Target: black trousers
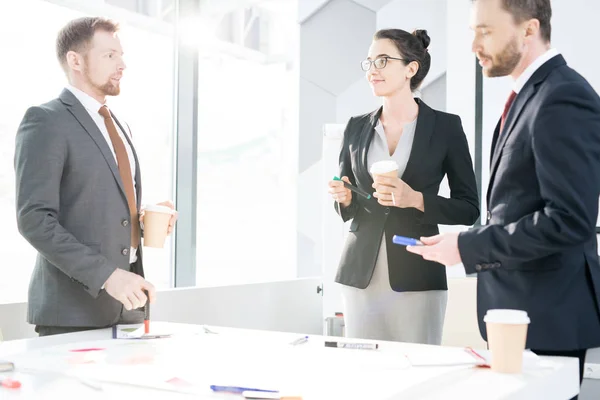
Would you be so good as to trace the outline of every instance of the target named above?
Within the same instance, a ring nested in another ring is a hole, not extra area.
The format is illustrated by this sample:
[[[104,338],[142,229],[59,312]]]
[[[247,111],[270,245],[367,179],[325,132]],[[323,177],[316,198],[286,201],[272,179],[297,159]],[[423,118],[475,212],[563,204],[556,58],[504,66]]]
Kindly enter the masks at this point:
[[[565,351],[558,351],[536,350],[532,349],[531,351],[538,355],[543,356],[552,356],[571,357],[579,359],[579,374],[580,386],[582,382],[586,353],[586,349],[581,350]],[[570,400],[577,400],[579,396],[575,396]]]
[[[110,327],[111,326],[85,327],[61,326],[44,326],[36,325],[35,330],[39,335],[40,337],[61,334],[85,331]],[[144,319],[144,313],[143,308],[128,311],[122,308],[121,314],[117,323],[118,324],[130,324],[143,323]]]

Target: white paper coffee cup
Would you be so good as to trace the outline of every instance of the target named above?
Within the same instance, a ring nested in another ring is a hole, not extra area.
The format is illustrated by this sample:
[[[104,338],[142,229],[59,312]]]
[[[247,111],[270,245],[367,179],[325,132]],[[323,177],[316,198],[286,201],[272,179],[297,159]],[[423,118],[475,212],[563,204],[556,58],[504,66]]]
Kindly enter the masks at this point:
[[[391,160],[384,160],[376,162],[370,167],[370,172],[375,180],[375,176],[385,176],[393,178],[398,177],[398,165],[395,161]],[[384,186],[379,185],[376,191],[383,194],[389,194],[389,190],[386,191]]]
[[[165,240],[168,234],[168,229],[170,220],[173,213],[172,209],[166,206],[156,205],[149,205],[145,207],[144,216],[144,232],[143,243],[145,247],[163,248]]]
[[[384,160],[376,162],[371,166],[370,171],[373,176],[378,175],[394,177],[397,177],[397,173],[399,168],[397,163],[392,160]]]
[[[488,310],[484,318],[486,325],[488,343],[491,353],[491,369],[497,372],[506,373],[518,373],[522,372],[523,360],[523,354],[526,345],[527,331],[530,320],[526,312],[521,310],[501,309],[495,309],[493,310]]]

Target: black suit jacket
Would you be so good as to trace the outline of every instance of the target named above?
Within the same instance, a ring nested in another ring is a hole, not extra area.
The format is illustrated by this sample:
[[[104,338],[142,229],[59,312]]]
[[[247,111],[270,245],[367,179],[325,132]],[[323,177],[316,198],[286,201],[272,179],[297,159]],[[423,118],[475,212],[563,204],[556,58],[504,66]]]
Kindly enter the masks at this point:
[[[447,290],[445,267],[408,252],[405,247],[393,244],[391,239],[395,234],[415,238],[434,235],[439,232],[437,224],[473,224],[479,216],[477,188],[467,141],[458,116],[433,110],[420,100],[416,100],[420,106],[413,145],[402,180],[415,190],[423,193],[425,213],[413,208],[383,207],[373,198],[368,200],[353,193],[351,206],[342,209],[335,203],[336,210],[345,221],[352,219],[349,235],[343,250],[335,282],[359,288],[366,288],[372,277],[384,230],[386,239],[390,285],[394,291]],[[345,130],[340,157],[340,176],[348,176],[353,184],[372,194],[373,180],[367,169],[367,155],[382,108],[369,114],[351,118]],[[440,183],[447,174],[451,191],[451,199],[438,196]]]
[[[542,350],[574,350],[600,346],[600,276],[595,229],[600,191],[600,98],[584,78],[567,66],[563,56],[556,56],[545,63],[535,72],[517,96],[509,112],[503,133],[496,126],[488,196],[488,225],[459,235],[459,249],[467,272],[478,272],[478,314],[480,330],[485,340],[487,336],[483,317],[488,309],[507,308],[526,310],[531,318],[526,347]]]

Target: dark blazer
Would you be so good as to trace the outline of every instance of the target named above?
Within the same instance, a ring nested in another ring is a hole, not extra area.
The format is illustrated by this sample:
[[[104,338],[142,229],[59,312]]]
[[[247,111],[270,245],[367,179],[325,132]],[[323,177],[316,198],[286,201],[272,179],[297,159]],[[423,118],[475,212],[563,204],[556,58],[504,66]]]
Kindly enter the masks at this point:
[[[17,131],[15,157],[17,220],[20,232],[39,253],[30,282],[28,304],[28,323],[47,326],[104,327],[118,322],[122,308],[122,304],[100,288],[116,268],[133,271],[143,275],[141,247],[138,251],[138,261],[130,267],[130,249],[131,223],[139,224],[138,215],[130,216],[126,196],[115,159],[103,135],[84,107],[70,91],[65,89],[58,98],[43,105],[28,109]],[[131,142],[136,163],[137,204],[139,209],[142,195],[139,163]],[[121,130],[122,125],[115,119]]]
[[[487,226],[461,233],[457,242],[467,272],[478,272],[478,315],[481,334],[487,340],[486,329],[483,318],[488,309],[507,308],[526,310],[531,318],[526,347],[541,350],[572,350],[600,347],[600,270],[595,229],[600,191],[600,98],[584,78],[568,66],[560,54],[549,60],[536,71],[517,96],[508,114],[503,133],[497,126],[494,134],[490,181],[487,196],[488,211]]]
[[[393,235],[399,235],[416,238],[438,234],[438,224],[457,224],[472,225],[479,216],[477,188],[467,141],[458,116],[436,111],[417,99],[419,111],[413,144],[402,180],[415,190],[423,193],[425,213],[413,208],[384,207],[380,205],[374,197],[368,200],[353,193],[351,205],[343,209],[335,202],[335,209],[345,221],[353,219],[337,273],[336,282],[359,288],[366,288],[372,277],[384,230],[386,239],[390,283],[393,291],[447,290],[445,267],[408,252],[404,247],[392,243]],[[367,155],[382,108],[372,113],[351,118],[345,130],[340,157],[340,176],[348,176],[352,183],[370,193],[374,192],[372,179],[367,168]],[[451,191],[451,198],[438,197],[439,185],[447,174]]]

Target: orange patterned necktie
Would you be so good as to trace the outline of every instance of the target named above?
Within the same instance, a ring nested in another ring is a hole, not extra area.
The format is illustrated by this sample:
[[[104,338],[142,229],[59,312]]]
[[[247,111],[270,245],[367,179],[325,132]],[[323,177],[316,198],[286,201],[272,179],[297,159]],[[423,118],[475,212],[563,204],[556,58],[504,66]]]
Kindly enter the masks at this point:
[[[131,246],[137,248],[140,242],[139,223],[137,223],[138,214],[134,190],[133,180],[129,158],[123,141],[118,133],[115,125],[111,117],[110,111],[106,106],[102,106],[98,113],[103,116],[116,156],[119,171],[122,182],[124,186],[130,213],[131,217]]]

